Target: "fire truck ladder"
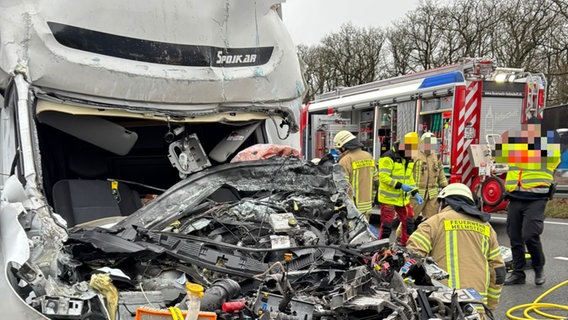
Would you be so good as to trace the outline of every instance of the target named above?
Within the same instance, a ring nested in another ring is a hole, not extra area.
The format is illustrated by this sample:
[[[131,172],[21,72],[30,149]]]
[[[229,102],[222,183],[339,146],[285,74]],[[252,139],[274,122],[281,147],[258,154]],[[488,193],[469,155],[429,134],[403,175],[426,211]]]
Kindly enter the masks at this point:
[[[542,115],[544,107],[544,102],[541,107],[539,103],[539,89],[546,86],[545,77],[540,73],[538,74],[528,73],[527,78],[527,87],[526,106],[525,111],[526,119],[530,119],[534,117],[542,118]],[[542,98],[545,99],[545,97]]]

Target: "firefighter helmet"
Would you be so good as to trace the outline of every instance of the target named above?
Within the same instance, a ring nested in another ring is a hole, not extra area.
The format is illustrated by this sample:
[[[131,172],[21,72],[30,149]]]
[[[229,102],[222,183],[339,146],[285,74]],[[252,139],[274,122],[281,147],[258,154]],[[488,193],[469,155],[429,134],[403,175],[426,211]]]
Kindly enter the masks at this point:
[[[443,199],[450,196],[462,196],[474,201],[472,193],[469,187],[464,184],[460,183],[452,183],[443,188],[440,192],[438,196],[438,198]]]
[[[437,139],[435,135],[431,132],[427,132],[423,133],[420,139],[420,142],[424,143],[426,142],[432,145],[436,144],[437,143]],[[426,140],[428,141],[425,141]]]
[[[336,149],[340,149],[342,147],[348,142],[355,139],[357,137],[350,132],[345,130],[340,130],[335,136],[333,140],[334,142],[334,146]]]
[[[414,152],[414,150],[418,150],[418,142],[419,138],[417,133],[415,132],[410,132],[406,134],[405,134],[403,138],[400,142],[396,148],[397,150],[401,151],[405,151],[405,155],[410,157],[411,155],[410,153]]]
[[[415,132],[410,132],[404,135],[404,144],[407,145],[418,145],[418,134]]]

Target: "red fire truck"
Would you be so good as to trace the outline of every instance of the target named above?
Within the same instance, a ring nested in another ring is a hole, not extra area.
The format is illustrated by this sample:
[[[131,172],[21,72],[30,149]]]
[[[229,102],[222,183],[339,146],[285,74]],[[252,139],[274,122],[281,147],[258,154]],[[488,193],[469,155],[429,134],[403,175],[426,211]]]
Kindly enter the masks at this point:
[[[470,58],[455,64],[347,88],[342,88],[322,94],[305,106],[302,122],[302,147],[305,158],[320,157],[331,150],[333,134],[339,130],[346,129],[358,135],[359,139],[376,158],[390,148],[391,142],[402,137],[407,132],[416,131],[419,135],[427,131],[433,132],[439,139],[440,148],[439,153],[446,173],[452,182],[462,182],[470,186],[477,196],[486,213],[505,209],[506,203],[503,199],[503,174],[507,168],[492,163],[489,151],[485,146],[499,141],[499,136],[506,130],[517,130],[531,118],[542,118],[546,98],[546,80],[543,74],[528,72],[523,69],[497,67],[494,61],[480,58]]]

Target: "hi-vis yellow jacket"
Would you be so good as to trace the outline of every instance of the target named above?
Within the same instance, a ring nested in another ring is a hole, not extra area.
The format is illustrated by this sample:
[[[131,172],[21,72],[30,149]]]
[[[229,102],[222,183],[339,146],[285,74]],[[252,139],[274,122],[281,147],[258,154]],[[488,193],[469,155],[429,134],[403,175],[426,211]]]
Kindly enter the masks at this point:
[[[505,189],[510,192],[517,191],[547,194],[550,186],[553,182],[553,172],[557,164],[553,164],[544,170],[536,170],[524,169],[517,167],[509,167],[509,171],[507,172],[505,184]]]
[[[452,288],[458,289],[473,288],[480,293],[489,309],[494,310],[497,306],[503,285],[496,285],[497,274],[496,269],[505,267],[497,239],[496,233],[490,224],[473,217],[455,211],[448,205],[439,213],[429,218],[419,225],[418,229],[411,235],[407,243],[407,249],[423,257],[431,256],[438,265],[449,273],[449,279],[442,282]]]
[[[363,213],[370,211],[373,205],[373,201],[372,197],[373,193],[373,180],[376,180],[376,169],[375,162],[371,154],[359,148],[358,149],[348,150],[341,154],[339,161],[339,163],[343,168],[346,173],[346,177],[352,187],[352,191],[349,195],[353,197],[354,202],[359,211]]]
[[[383,204],[388,204],[396,206],[404,206],[409,204],[410,198],[412,196],[418,191],[413,177],[414,163],[413,161],[408,161],[404,158],[399,156],[392,150],[384,154],[379,160],[378,170],[379,174],[379,180],[378,201]],[[415,189],[410,192],[404,192],[401,188],[401,184],[407,184]]]
[[[415,161],[414,170],[414,177],[419,189],[419,193],[424,200],[431,199],[436,199],[439,193],[438,188],[442,188],[448,185],[448,182],[445,176],[441,162],[438,161],[437,155],[434,151],[427,155],[423,152],[418,152],[418,154],[414,160]]]

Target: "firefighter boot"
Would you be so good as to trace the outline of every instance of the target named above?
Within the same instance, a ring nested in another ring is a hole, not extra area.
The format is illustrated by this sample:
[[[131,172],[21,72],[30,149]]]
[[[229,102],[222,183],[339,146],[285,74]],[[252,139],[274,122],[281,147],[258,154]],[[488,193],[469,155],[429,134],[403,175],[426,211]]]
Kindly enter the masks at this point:
[[[546,277],[545,279],[544,273],[542,268],[536,268],[534,269],[535,273],[535,284],[538,285],[543,285],[546,281]]]
[[[523,273],[517,272],[514,271],[514,272],[508,275],[504,283],[504,285],[510,285],[525,284],[525,275],[523,271]]]

